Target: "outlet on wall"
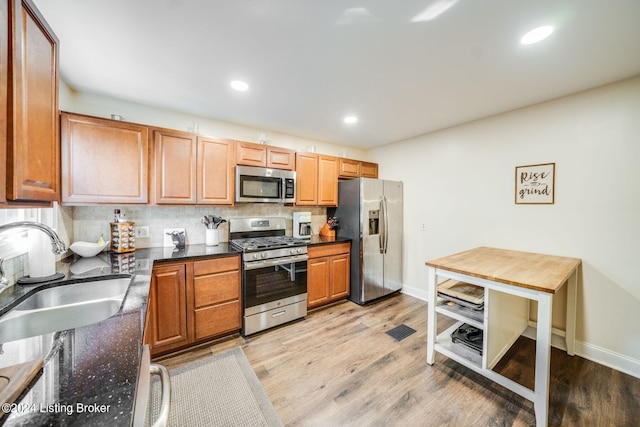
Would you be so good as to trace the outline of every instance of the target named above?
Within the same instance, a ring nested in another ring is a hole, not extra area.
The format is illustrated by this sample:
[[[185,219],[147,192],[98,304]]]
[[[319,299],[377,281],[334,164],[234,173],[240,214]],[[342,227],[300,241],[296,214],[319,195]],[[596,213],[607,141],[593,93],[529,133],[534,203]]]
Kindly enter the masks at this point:
[[[420,231],[427,231],[427,227],[426,223],[422,222],[424,223],[420,223]]]
[[[150,234],[149,227],[150,226],[136,226],[134,230],[135,232],[135,237],[138,238],[148,238]]]

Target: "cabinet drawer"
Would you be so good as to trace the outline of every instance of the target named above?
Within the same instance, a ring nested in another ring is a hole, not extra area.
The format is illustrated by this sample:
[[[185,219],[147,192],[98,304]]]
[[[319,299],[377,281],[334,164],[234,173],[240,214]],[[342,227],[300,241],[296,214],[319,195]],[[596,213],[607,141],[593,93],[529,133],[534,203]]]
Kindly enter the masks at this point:
[[[194,277],[194,293],[195,307],[199,308],[227,301],[240,299],[240,275],[238,271],[233,271],[198,277]]]
[[[201,309],[195,310],[195,340],[197,340],[241,329],[241,309],[239,301],[232,301],[227,303]]]
[[[194,275],[196,276],[209,274],[233,270],[240,270],[240,256],[233,256],[231,257],[224,257],[193,262]]]
[[[320,245],[308,247],[308,254],[309,258],[323,257],[341,254],[346,254],[350,253],[350,242],[340,242],[342,243]]]

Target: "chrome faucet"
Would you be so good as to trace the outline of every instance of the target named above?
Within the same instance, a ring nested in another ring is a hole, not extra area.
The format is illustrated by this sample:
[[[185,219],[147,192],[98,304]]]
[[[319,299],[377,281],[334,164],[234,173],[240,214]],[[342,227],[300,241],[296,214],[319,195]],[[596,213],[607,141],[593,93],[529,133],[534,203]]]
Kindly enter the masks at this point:
[[[56,254],[61,254],[66,251],[66,247],[64,243],[56,233],[56,232],[49,227],[41,223],[29,221],[18,221],[8,224],[0,225],[0,234],[10,229],[17,228],[30,228],[37,229],[45,233],[50,238],[52,246],[52,251]],[[7,280],[4,276],[4,272],[2,268],[2,260],[0,257],[0,284],[6,284]]]
[[[52,251],[56,254],[61,254],[66,251],[66,247],[64,243],[56,233],[56,232],[49,227],[41,223],[29,221],[20,221],[11,223],[8,224],[0,225],[0,234],[10,229],[15,228],[31,228],[40,230],[46,234],[50,238],[52,245]]]

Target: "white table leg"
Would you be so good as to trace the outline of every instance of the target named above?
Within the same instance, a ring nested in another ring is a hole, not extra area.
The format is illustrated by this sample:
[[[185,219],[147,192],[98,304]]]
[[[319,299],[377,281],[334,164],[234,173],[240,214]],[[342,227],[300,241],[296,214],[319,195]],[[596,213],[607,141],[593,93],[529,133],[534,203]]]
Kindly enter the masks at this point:
[[[566,332],[565,337],[567,352],[569,355],[573,356],[575,352],[575,341],[577,294],[578,272],[578,268],[577,267],[567,281],[567,296],[566,319]]]
[[[549,389],[550,371],[551,339],[551,323],[553,294],[540,292],[538,302],[537,340],[536,345],[535,379],[534,394],[534,405],[536,420],[537,427],[548,426]]]
[[[437,297],[436,274],[436,269],[432,267],[428,267],[428,288],[427,292],[428,298],[428,307],[427,330],[427,362],[429,365],[433,365],[435,357],[435,341],[437,333],[436,310],[435,312]]]

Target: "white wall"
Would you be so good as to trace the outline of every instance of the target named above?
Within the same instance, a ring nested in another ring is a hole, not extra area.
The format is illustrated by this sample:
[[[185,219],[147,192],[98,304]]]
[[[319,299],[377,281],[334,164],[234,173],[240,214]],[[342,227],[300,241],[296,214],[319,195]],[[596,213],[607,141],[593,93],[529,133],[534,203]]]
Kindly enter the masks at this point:
[[[640,256],[640,76],[632,79],[564,98],[492,117],[372,150],[369,154],[371,160],[380,164],[380,178],[404,180],[404,233],[404,281],[407,292],[425,296],[427,283],[425,261],[479,246],[487,246],[581,258],[583,276],[578,298],[577,353],[640,377],[640,281],[638,277]],[[555,205],[515,205],[514,200],[515,166],[556,162]],[[418,232],[421,222],[426,223],[427,231]]]
[[[329,155],[347,157],[360,160],[367,160],[367,153],[363,150],[271,131],[226,122],[203,117],[135,103],[98,95],[74,91],[65,83],[61,80],[59,104],[62,111],[78,113],[99,117],[110,118],[112,114],[121,115],[126,121],[137,123],[162,127],[178,130],[191,131],[197,122],[199,133],[207,136],[233,139],[251,142],[259,142],[259,134],[265,134],[269,145],[273,145],[293,149],[297,151],[309,151],[310,147],[315,146],[317,152]]]

